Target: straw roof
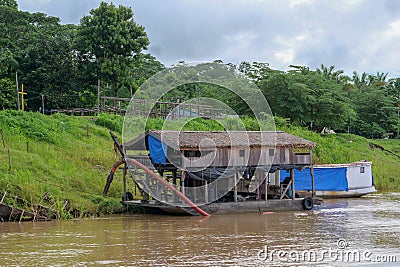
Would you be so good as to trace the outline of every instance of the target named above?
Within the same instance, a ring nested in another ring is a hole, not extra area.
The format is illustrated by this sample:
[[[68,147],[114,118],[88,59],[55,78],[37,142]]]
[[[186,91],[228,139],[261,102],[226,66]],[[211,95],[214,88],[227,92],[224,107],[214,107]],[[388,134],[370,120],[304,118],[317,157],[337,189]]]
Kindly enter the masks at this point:
[[[272,146],[298,148],[312,148],[317,147],[315,143],[305,139],[280,131],[231,131],[227,132],[199,131],[181,131],[159,130],[154,131],[149,131],[148,133],[170,146],[179,149],[191,148],[234,147]]]

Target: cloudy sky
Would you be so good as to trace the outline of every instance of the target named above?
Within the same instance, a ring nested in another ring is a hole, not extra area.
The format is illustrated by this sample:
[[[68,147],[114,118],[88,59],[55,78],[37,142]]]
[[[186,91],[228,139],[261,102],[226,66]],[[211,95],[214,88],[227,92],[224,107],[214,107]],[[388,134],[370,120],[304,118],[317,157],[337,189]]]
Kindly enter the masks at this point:
[[[287,70],[289,65],[305,65],[314,69],[323,64],[327,66],[335,65],[336,69],[345,70],[346,74],[351,75],[352,71],[374,73],[378,71],[389,73],[389,76],[400,76],[400,0],[134,0],[113,0],[113,4],[131,6],[135,14],[135,20],[145,27],[150,39],[149,52],[167,66],[174,64],[181,60],[188,62],[222,60],[226,62],[239,63],[243,61],[268,62],[273,69]],[[41,12],[61,18],[62,23],[70,23],[79,24],[80,18],[99,6],[100,0],[17,0],[20,10],[32,12]]]

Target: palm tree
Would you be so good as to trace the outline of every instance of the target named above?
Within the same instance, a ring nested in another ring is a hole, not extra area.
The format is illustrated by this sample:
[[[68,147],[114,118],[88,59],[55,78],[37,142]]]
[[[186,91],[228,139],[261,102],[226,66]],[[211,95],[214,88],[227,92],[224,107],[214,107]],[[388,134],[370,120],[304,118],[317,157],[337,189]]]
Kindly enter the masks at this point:
[[[344,75],[344,71],[342,70],[340,70],[334,71],[335,67],[336,66],[332,65],[328,68],[322,64],[321,65],[321,69],[317,68],[316,71],[316,72],[321,75],[327,79],[333,80],[339,83],[345,82],[349,80],[350,78]]]

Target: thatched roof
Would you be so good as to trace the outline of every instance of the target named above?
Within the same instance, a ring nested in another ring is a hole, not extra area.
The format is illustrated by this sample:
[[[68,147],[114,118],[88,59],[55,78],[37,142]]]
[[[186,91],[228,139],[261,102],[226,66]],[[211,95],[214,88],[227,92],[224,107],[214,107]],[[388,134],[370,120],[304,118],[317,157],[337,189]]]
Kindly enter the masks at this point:
[[[317,147],[315,143],[299,137],[280,131],[231,131],[227,132],[197,131],[180,131],[158,130],[150,131],[147,133],[149,134],[165,143],[169,146],[179,149],[191,148],[224,147],[272,146],[282,147],[303,148],[312,148]]]

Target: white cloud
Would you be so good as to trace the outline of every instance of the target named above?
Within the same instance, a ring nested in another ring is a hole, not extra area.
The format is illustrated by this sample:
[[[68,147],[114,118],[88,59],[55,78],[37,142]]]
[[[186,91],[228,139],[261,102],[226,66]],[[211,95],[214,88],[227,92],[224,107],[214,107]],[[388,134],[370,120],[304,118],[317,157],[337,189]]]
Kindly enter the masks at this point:
[[[312,2],[312,0],[291,0],[289,3],[290,7],[292,8],[296,7],[300,5],[307,4],[311,4]]]
[[[286,50],[275,53],[275,57],[281,62],[281,64],[289,65],[293,63],[294,53],[292,49],[287,49],[289,50]]]
[[[135,1],[123,0],[114,0],[113,3],[133,6],[136,21],[145,27],[150,39],[150,50],[159,60],[168,65],[173,64],[180,60],[195,61],[221,59],[225,62],[256,61],[267,62],[275,68],[286,69],[289,64],[305,65],[315,68],[323,65],[335,65],[337,69],[343,69],[350,74],[354,70],[361,72],[394,72],[399,70],[400,55],[397,48],[400,41],[400,1],[388,0],[338,0],[334,1],[324,0],[208,0],[196,1],[174,0],[139,0]],[[62,22],[79,23],[79,19],[91,9],[98,7],[100,0],[83,1],[73,0],[44,0],[38,1],[18,0],[20,8],[31,12],[39,11],[62,18]]]
[[[389,24],[390,26],[389,35],[399,35],[400,33],[400,20],[396,21],[395,21]]]

